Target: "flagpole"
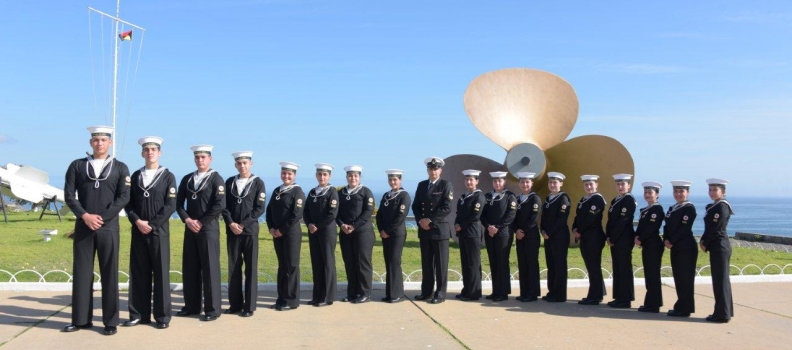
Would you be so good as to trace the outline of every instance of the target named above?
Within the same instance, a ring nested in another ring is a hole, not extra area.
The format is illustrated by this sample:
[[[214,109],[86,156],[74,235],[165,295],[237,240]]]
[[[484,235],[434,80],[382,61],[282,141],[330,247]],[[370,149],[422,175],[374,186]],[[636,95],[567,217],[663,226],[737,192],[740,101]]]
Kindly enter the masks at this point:
[[[112,124],[113,128],[112,137],[113,142],[112,145],[112,156],[116,158],[116,120],[117,104],[118,62],[118,54],[119,40],[118,36],[119,32],[119,21],[115,21],[114,44],[115,42],[114,53],[113,91],[112,112],[112,117],[113,119]],[[116,18],[120,18],[120,0],[117,0]]]

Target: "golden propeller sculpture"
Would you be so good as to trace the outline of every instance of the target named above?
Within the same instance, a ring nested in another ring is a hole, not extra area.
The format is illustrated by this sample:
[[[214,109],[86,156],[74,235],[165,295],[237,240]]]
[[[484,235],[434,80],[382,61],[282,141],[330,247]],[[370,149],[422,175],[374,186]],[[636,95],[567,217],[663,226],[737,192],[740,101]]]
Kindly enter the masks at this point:
[[[507,178],[507,188],[516,193],[520,193],[516,173],[525,171],[537,173],[533,188],[544,200],[548,193],[546,171],[562,172],[567,177],[561,190],[569,194],[573,207],[584,195],[580,175],[592,174],[601,176],[599,191],[608,200],[616,196],[616,191],[610,176],[618,173],[634,173],[634,162],[628,150],[618,141],[610,137],[598,135],[586,135],[564,141],[572,130],[577,120],[579,107],[576,93],[570,84],[554,74],[534,69],[516,68],[493,71],[484,74],[471,81],[464,95],[464,106],[469,118],[479,131],[508,152],[503,164],[480,156],[467,154],[455,155],[446,158],[442,175],[452,183],[458,194],[464,193],[464,177],[461,172],[466,169],[482,170],[479,186],[483,192],[491,191],[492,187],[488,172],[497,171],[508,171],[512,176]],[[576,212],[572,210],[569,218],[570,228]]]

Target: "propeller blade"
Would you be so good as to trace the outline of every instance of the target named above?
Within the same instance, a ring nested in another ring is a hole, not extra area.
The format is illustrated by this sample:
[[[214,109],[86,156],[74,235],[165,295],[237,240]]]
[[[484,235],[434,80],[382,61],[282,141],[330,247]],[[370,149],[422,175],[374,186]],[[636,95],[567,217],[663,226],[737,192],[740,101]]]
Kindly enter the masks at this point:
[[[544,150],[563,142],[572,130],[578,117],[578,100],[575,92],[571,85],[560,77],[550,73],[533,69],[514,68],[488,72],[474,79],[467,88],[464,97],[465,110],[475,127],[487,137],[507,151],[518,144],[531,143]]]

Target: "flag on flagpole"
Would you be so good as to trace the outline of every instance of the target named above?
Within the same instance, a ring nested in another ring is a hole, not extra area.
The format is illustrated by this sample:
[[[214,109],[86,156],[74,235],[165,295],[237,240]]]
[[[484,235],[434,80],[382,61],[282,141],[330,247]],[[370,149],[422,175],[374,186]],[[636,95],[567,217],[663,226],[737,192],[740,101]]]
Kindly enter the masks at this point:
[[[131,41],[132,39],[132,30],[128,30],[130,31],[123,32],[119,34],[119,39],[123,41]]]

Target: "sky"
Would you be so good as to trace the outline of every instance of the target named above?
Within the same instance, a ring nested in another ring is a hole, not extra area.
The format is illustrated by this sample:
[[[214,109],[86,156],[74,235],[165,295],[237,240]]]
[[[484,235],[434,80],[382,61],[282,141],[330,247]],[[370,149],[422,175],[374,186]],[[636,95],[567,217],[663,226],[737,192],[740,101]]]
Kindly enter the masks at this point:
[[[242,149],[255,151],[253,172],[264,178],[270,189],[278,184],[279,161],[293,161],[303,166],[297,182],[313,187],[313,163],[326,162],[340,168],[354,163],[364,166],[362,183],[376,190],[387,189],[385,169],[405,169],[405,188],[425,178],[424,157],[472,153],[502,162],[507,152],[479,132],[468,119],[463,106],[463,93],[472,79],[489,71],[518,67],[540,69],[561,76],[575,88],[580,106],[577,124],[568,138],[598,133],[620,140],[634,157],[636,181],[693,180],[692,194],[706,195],[705,179],[718,176],[731,180],[729,195],[792,197],[792,183],[789,179],[792,121],[792,2],[786,1],[491,1],[359,1],[151,0],[122,2],[120,18],[147,29],[121,45],[117,156],[133,170],[143,165],[136,139],[150,134],[164,137],[162,164],[180,177],[194,170],[190,145],[207,143],[215,146],[213,168],[225,177],[235,174],[231,153]],[[90,151],[86,126],[110,123],[111,23],[87,12],[87,6],[115,14],[115,1],[22,1],[0,0],[0,141],[0,163],[27,164],[49,172],[51,184],[61,188],[68,163]],[[331,183],[343,185],[342,171],[335,172]]]

